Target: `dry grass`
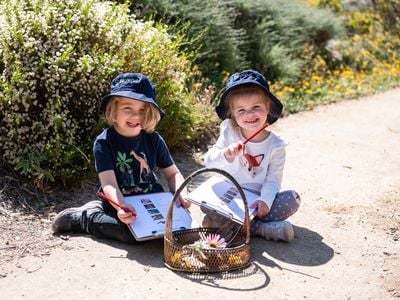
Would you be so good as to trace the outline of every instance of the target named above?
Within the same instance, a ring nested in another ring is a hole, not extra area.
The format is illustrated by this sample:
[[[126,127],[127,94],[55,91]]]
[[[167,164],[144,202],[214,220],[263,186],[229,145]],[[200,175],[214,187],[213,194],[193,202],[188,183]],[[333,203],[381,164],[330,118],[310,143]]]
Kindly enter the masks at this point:
[[[382,225],[384,229],[394,236],[394,240],[400,240],[400,212],[398,208],[400,203],[400,188],[393,191],[382,194],[377,203],[383,208],[382,215],[383,224]]]
[[[353,212],[355,208],[354,206],[346,206],[342,204],[328,204],[323,206],[323,210],[326,212],[334,214],[349,214]]]
[[[384,193],[378,198],[375,207],[357,206],[352,206],[354,205],[347,206],[343,204],[327,204],[323,206],[323,210],[328,213],[342,216],[345,215],[352,215],[356,213],[360,218],[370,224],[374,228],[380,229],[390,236],[390,238],[396,241],[400,240],[400,212],[398,208],[400,204],[400,188]]]

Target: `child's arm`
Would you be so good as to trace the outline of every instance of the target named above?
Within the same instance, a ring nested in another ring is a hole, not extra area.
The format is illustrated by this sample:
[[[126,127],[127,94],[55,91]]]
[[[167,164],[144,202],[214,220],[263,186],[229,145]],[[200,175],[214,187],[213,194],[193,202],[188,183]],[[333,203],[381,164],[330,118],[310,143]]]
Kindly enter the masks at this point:
[[[108,171],[104,171],[98,174],[99,178],[104,194],[112,200],[122,206],[129,209],[130,212],[126,212],[122,209],[114,205],[113,205],[117,212],[118,217],[123,223],[128,224],[132,223],[136,218],[136,212],[134,208],[130,205],[126,203],[117,183],[114,171],[109,169]]]
[[[207,152],[204,156],[204,164],[209,167],[221,168],[230,173],[236,173],[240,167],[235,158],[241,153],[242,146],[240,141],[237,136],[233,135],[233,130],[229,124],[228,119],[222,122],[220,129],[220,134],[216,142]]]
[[[162,169],[161,170],[166,179],[167,180],[170,191],[173,193],[178,189],[183,182],[184,178],[175,164],[174,164],[169,167]],[[184,189],[180,194],[177,203],[178,206],[182,206],[185,208],[189,208],[191,204],[191,202],[185,199],[186,197],[186,189]]]

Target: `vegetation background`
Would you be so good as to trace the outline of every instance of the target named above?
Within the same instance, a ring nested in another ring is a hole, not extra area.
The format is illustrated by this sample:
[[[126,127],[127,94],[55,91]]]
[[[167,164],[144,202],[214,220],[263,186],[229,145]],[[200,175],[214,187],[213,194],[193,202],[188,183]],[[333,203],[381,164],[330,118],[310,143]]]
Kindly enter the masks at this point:
[[[105,125],[98,111],[99,98],[108,91],[110,82],[118,73],[132,71],[145,73],[156,83],[158,100],[168,113],[158,128],[173,151],[185,149],[207,143],[208,132],[218,124],[213,107],[227,77],[234,72],[247,68],[257,69],[266,75],[274,92],[281,98],[285,106],[285,114],[311,109],[317,105],[373,93],[400,85],[400,0],[355,1],[325,0],[219,0],[202,1],[142,0],[133,2],[82,0],[0,0],[0,146],[1,172],[13,180],[26,182],[30,187],[46,191],[75,184],[85,178],[90,178],[94,171],[91,150],[93,140]]]

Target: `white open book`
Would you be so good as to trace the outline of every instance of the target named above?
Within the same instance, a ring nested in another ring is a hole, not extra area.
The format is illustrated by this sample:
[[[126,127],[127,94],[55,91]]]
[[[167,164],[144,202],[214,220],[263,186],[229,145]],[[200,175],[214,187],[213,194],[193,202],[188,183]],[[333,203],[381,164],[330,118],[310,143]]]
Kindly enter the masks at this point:
[[[219,214],[240,224],[243,224],[244,218],[244,203],[237,188],[228,180],[218,176],[213,176],[189,193],[188,198],[190,201],[200,206],[202,206],[214,211]],[[244,189],[243,189],[249,208],[255,201],[260,196],[254,192]],[[254,217],[255,209],[249,209],[250,220]]]
[[[169,192],[164,192],[160,193],[146,194],[141,195],[125,197],[125,201],[134,207],[137,213],[137,217],[135,221],[128,226],[136,240],[140,241],[145,240],[161,238],[164,236],[166,219],[169,206],[173,198],[173,194]],[[181,207],[174,206],[172,221],[172,231],[195,228],[198,227],[197,223],[193,220],[188,210]]]

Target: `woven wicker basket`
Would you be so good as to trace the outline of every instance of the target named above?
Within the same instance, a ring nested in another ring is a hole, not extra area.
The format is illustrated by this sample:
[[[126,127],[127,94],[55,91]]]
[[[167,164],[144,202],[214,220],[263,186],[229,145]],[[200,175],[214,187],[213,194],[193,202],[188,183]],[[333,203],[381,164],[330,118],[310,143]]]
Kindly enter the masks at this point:
[[[166,228],[164,238],[164,262],[167,267],[173,270],[180,271],[197,273],[212,272],[220,272],[240,269],[246,267],[250,264],[250,222],[247,201],[244,193],[242,189],[235,179],[228,173],[222,170],[215,168],[204,168],[194,172],[188,176],[180,187],[176,192],[169,208],[166,219]],[[181,192],[194,177],[205,172],[214,172],[222,175],[228,178],[237,188],[244,203],[245,215],[243,226],[236,226],[235,232],[230,232],[229,238],[223,236],[227,242],[227,246],[223,248],[202,249],[200,252],[193,248],[193,243],[211,234],[218,234],[218,228],[209,228],[201,227],[192,229],[176,231],[172,232],[172,217],[174,204]]]

